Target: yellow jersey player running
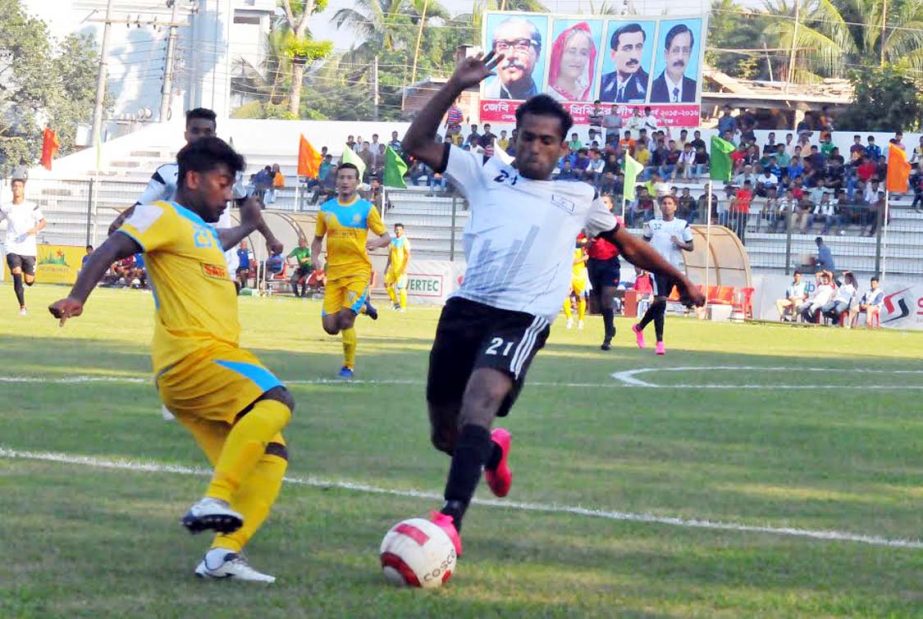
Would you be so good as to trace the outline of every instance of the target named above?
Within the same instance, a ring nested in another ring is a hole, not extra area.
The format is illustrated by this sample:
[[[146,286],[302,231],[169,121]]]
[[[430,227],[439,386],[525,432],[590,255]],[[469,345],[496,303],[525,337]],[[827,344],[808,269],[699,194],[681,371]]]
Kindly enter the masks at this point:
[[[359,173],[356,165],[345,163],[339,165],[336,171],[337,197],[324,202],[318,214],[312,252],[315,270],[322,268],[319,260],[325,235],[327,240],[326,283],[322,314],[323,329],[332,336],[342,332],[344,364],[338,374],[340,378],[351,379],[354,375],[357,340],[354,324],[358,313],[366,313],[372,320],[377,319],[377,312],[369,301],[369,288],[372,272],[372,265],[367,251],[387,246],[391,240],[378,212],[372,203],[358,196]],[[368,239],[369,230],[380,237],[373,240]]]
[[[582,235],[576,240],[576,247],[573,253],[571,287],[562,307],[567,318],[566,328],[571,329],[574,325],[571,298],[576,297],[577,304],[578,330],[583,330],[587,302],[585,294],[587,286],[587,269],[586,265],[588,258],[585,249],[586,237]]]
[[[240,348],[236,289],[227,272],[224,250],[234,247],[262,224],[258,200],[248,199],[241,208],[241,226],[217,230],[215,226],[232,195],[235,174],[244,169],[244,159],[219,138],[207,137],[187,145],[178,154],[178,183],[175,200],[137,205],[125,222],[87,261],[68,297],[50,305],[50,312],[62,321],[81,315],[88,296],[113,262],[143,251],[153,288],[156,316],[152,348],[153,368],[160,397],[202,449],[215,470],[203,498],[192,505],[181,522],[192,533],[213,529],[218,534],[194,573],[202,578],[230,578],[271,583],[275,578],[251,568],[240,552],[264,521],[279,493],[287,464],[287,451],[281,432],[291,418],[295,403],[286,387],[249,352]]]
[[[405,235],[404,224],[398,223],[394,225],[394,237],[390,242],[390,248],[384,283],[394,309],[402,312],[406,311],[407,303],[407,279],[406,274],[411,255],[411,249],[409,240]]]

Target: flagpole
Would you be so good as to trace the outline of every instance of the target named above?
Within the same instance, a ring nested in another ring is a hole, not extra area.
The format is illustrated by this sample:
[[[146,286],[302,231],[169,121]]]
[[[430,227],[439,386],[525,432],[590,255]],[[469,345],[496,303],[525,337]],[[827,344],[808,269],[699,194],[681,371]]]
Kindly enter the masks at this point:
[[[708,297],[710,266],[710,238],[711,230],[713,181],[709,178],[706,189],[707,195],[706,235],[705,262],[705,277],[704,290],[706,301],[704,307],[706,314],[708,310]]]
[[[883,244],[880,279],[883,283],[885,279],[887,267],[888,247],[888,231],[889,209],[889,201],[890,191],[886,189],[885,194],[885,198],[884,219],[882,223],[883,230],[882,231],[882,246]]]
[[[622,220],[626,222],[626,210],[627,200],[624,189],[623,188],[622,201],[622,207],[621,212]]]

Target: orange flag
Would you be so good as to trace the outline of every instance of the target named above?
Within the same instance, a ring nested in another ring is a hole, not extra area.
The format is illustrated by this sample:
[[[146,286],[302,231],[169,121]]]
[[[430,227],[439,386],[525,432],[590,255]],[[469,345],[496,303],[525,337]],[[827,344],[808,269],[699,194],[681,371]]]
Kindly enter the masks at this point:
[[[909,191],[909,178],[911,167],[908,161],[906,152],[900,147],[890,143],[889,148],[887,165],[886,188],[889,192],[901,193],[905,193]]]
[[[299,143],[298,166],[297,171],[299,176],[311,178],[316,178],[318,174],[320,165],[322,158],[320,153],[316,151],[307,139],[301,134]]]
[[[59,142],[54,131],[50,127],[46,127],[43,132],[43,140],[41,161],[41,165],[50,171],[52,168],[52,162],[60,146]]]

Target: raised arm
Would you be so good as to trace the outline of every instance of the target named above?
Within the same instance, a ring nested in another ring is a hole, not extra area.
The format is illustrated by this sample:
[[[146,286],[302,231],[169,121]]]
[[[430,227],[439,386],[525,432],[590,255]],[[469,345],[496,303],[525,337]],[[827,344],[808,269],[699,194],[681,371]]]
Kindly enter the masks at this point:
[[[222,246],[225,251],[237,246],[242,240],[251,234],[256,230],[266,227],[261,214],[261,204],[256,198],[250,197],[243,201],[240,210],[241,221],[240,225],[231,228],[221,229],[218,231]]]
[[[137,242],[126,234],[119,233],[109,236],[105,242],[91,254],[86,263],[80,271],[78,278],[67,297],[56,302],[48,307],[53,316],[59,319],[62,326],[68,318],[78,316],[82,314],[84,304],[92,291],[113,263],[143,251]]]
[[[695,285],[682,273],[666,260],[652,247],[644,241],[628,232],[625,227],[619,226],[614,229],[600,235],[616,245],[624,258],[634,265],[644,270],[663,275],[667,275],[679,283],[681,296],[684,303],[699,306],[705,305],[705,298]]]
[[[455,71],[448,81],[432,98],[429,102],[418,114],[407,131],[402,141],[403,150],[438,172],[442,169],[445,145],[435,142],[435,137],[441,121],[452,104],[465,89],[478,84],[488,76],[493,75],[493,71],[503,58],[503,54],[495,55],[492,50],[486,56],[478,55],[464,59],[457,66]]]

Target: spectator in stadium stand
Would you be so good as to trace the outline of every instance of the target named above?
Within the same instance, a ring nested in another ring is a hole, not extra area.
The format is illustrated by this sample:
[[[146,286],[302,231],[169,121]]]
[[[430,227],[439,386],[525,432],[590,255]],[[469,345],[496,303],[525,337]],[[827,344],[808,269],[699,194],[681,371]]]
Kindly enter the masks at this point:
[[[911,157],[910,164],[917,164],[923,161],[923,136],[921,136],[919,140],[919,144],[914,148]]]
[[[815,242],[817,246],[817,254],[815,262],[815,265],[818,270],[825,270],[835,274],[836,271],[835,262],[830,248],[824,243],[824,239],[820,236],[815,238]]]
[[[862,312],[866,313],[866,326],[869,327],[880,324],[880,314],[884,301],[884,292],[879,286],[879,277],[872,277],[870,280],[870,289],[863,294],[858,303],[850,307],[850,316],[846,326],[853,326],[858,318],[858,314]]]
[[[465,145],[466,144],[473,148],[479,145],[481,136],[478,132],[478,124],[472,124],[470,132],[465,141]]]
[[[606,155],[601,182],[600,189],[601,193],[608,193],[612,195],[621,195],[624,188],[622,184],[623,178],[621,175],[621,167],[617,153],[611,152]]]
[[[447,111],[445,123],[446,135],[452,137],[454,142],[456,136],[460,136],[461,130],[461,126],[464,121],[464,116],[462,111],[458,104],[458,100],[456,100]]]
[[[771,155],[777,153],[777,144],[775,141],[776,132],[769,132],[767,136],[767,140],[764,144],[762,149],[763,155]]]
[[[420,178],[428,177],[432,174],[432,170],[427,167],[421,160],[415,160],[409,170],[409,177],[412,185],[418,186]]]
[[[383,172],[386,156],[386,146],[383,144],[379,144],[377,151],[372,151],[373,156],[372,161],[371,171],[369,175],[370,179],[374,177],[380,178]]]
[[[784,147],[786,153],[791,157],[793,157],[795,153],[795,147],[797,146],[797,142],[794,139],[794,135],[791,133],[787,133],[786,135]]]
[[[691,226],[698,216],[695,199],[690,194],[690,187],[682,187],[681,194],[678,198],[678,202],[676,214],[678,218],[686,220]]]
[[[640,131],[645,128],[645,119],[643,115],[643,110],[639,107],[635,107],[631,116],[626,124],[626,128],[630,133],[630,138],[637,140],[640,136]]]
[[[780,199],[777,200],[777,207],[774,213],[770,211],[770,232],[784,231],[787,225],[789,214],[794,212],[796,201],[791,190],[786,190]]]
[[[906,152],[907,152],[907,149],[903,142],[903,132],[899,130],[895,132],[894,138],[890,142],[894,144]]]
[[[870,208],[867,216],[867,220],[869,223],[869,230],[862,236],[867,236],[871,237],[875,235],[878,229],[879,219],[884,217],[885,207],[885,191],[877,191],[877,198],[870,204]]]
[[[747,151],[747,147],[745,143],[741,143],[735,150],[731,152],[729,156],[732,162],[733,171],[738,174],[744,169]]]
[[[645,171],[639,176],[639,180],[647,179],[649,172],[647,168],[650,162],[651,154],[647,148],[645,143],[639,142],[634,145],[634,151],[631,156],[642,165],[645,167]]]
[[[347,138],[346,145],[348,148],[355,151],[356,147],[356,143],[353,135],[349,135]]]
[[[575,132],[571,134],[571,138],[569,142],[568,141],[568,146],[572,152],[577,152],[584,146],[579,138],[579,134]]]
[[[284,188],[285,184],[285,178],[281,171],[279,164],[277,163],[272,165],[272,183],[270,188],[267,192],[267,197],[266,204],[272,204],[276,201],[277,193],[279,190]]]
[[[791,161],[791,157],[785,149],[785,145],[779,143],[775,146],[777,147],[776,152],[774,156],[776,162],[780,168],[784,169],[788,166]]]
[[[623,123],[621,116],[618,113],[618,106],[611,106],[607,112],[603,115],[603,127],[605,131],[605,140],[607,144],[618,140]]]
[[[604,112],[601,105],[601,100],[597,99],[594,102],[592,111],[588,115],[588,123],[591,128],[595,128],[601,130],[603,126]]]
[[[717,127],[720,135],[723,136],[730,132],[732,136],[737,132],[737,119],[731,115],[732,111],[730,105],[725,105],[723,108],[722,114],[718,121]]]
[[[571,162],[569,159],[565,159],[562,164],[560,172],[557,176],[557,180],[578,180],[579,176],[577,172],[576,173]]]
[[[370,149],[373,153],[378,152],[380,146],[378,134],[373,134],[370,145]]]
[[[704,175],[708,170],[710,159],[704,145],[697,145],[694,162],[695,164],[693,175],[697,177]]]
[[[628,223],[629,227],[638,227],[647,221],[654,218],[654,201],[649,192],[647,187],[639,185],[636,189],[636,198],[631,204],[627,213],[629,221]]]
[[[676,162],[672,177],[674,179],[678,176],[684,180],[688,180],[694,175],[696,155],[691,142],[687,142],[683,145],[683,149],[680,153]],[[684,216],[680,218],[686,219]]]
[[[703,214],[703,218],[707,218],[708,212],[708,193],[704,192],[697,200],[697,213]],[[713,211],[712,215],[716,217],[714,210],[718,203],[718,198],[716,194],[712,193],[711,196],[711,202]]]
[[[911,207],[914,211],[917,211],[920,205],[923,205],[923,162],[919,162],[913,169],[914,171],[909,180],[909,186],[914,195]]]
[[[362,149],[363,145],[365,142],[363,141],[361,136],[357,136],[357,140],[353,146],[353,150],[358,154]]]
[[[868,158],[873,162],[877,163],[882,157],[882,153],[881,149],[875,142],[874,136],[870,135],[867,138],[867,144],[865,148],[865,153]]]
[[[841,226],[841,220],[837,213],[835,204],[831,200],[831,196],[829,192],[824,192],[822,197],[815,207],[812,216],[809,221],[809,228],[815,223],[822,222],[825,224],[820,234],[828,234],[834,226]]]
[[[776,307],[779,314],[779,320],[783,322],[789,320],[793,322],[797,321],[800,309],[808,299],[806,284],[802,279],[802,275],[799,270],[795,270],[793,274],[793,280],[786,290],[784,298],[776,301]]]
[[[821,313],[836,324],[844,313],[854,304],[857,293],[857,282],[853,274],[846,270],[843,274],[843,281],[837,288],[833,296],[821,309]]]
[[[739,187],[743,186],[745,182],[749,182],[753,185],[755,185],[757,181],[757,176],[754,174],[752,165],[744,165],[741,172],[734,177],[732,183],[735,187]]]
[[[492,146],[496,137],[496,135],[492,133],[490,124],[484,124],[484,131],[479,138],[478,143],[482,148],[486,148],[488,146]]]
[[[658,120],[651,107],[644,107],[644,124],[643,128],[647,129],[651,133],[656,132],[659,126]]]
[[[856,175],[859,180],[867,184],[877,173],[877,166],[867,154],[863,154],[861,163],[856,170]]]
[[[507,130],[501,130],[500,135],[496,142],[496,146],[498,146],[502,151],[507,151],[510,142],[507,136]]]
[[[803,118],[796,126],[796,133],[798,133],[800,139],[803,137],[810,137],[813,133],[814,129],[811,112],[809,111],[805,113]]]
[[[751,182],[748,179],[735,193],[734,197],[731,203],[731,214],[733,221],[733,228],[741,243],[745,243],[745,239],[746,227],[753,195],[753,190]]]
[[[817,321],[819,311],[833,298],[834,290],[830,274],[826,271],[822,271],[817,274],[817,279],[818,283],[815,288],[813,296],[801,305],[801,315],[804,322],[809,323],[813,323]]]
[[[771,170],[768,167],[762,170],[762,173],[756,176],[755,187],[755,194],[760,197],[768,197],[770,189],[775,189],[779,183],[779,178],[772,174]]]
[[[401,145],[401,141],[398,136],[398,131],[392,131],[391,138],[390,142],[388,144],[398,155],[402,155],[403,153]]]
[[[585,171],[585,180],[598,189],[601,185],[603,172],[605,164],[598,149],[590,149],[589,156],[589,162]]]

